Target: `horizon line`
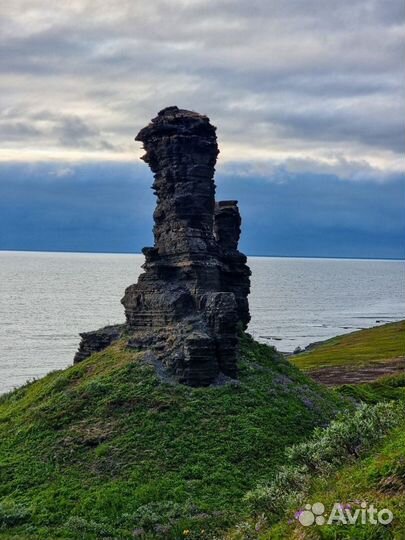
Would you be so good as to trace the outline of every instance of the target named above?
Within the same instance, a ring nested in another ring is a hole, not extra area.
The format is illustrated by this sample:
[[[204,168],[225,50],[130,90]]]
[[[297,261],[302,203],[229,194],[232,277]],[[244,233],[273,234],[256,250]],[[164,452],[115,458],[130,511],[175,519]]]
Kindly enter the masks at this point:
[[[342,260],[359,260],[382,261],[392,261],[405,262],[405,258],[385,257],[359,257],[339,256],[297,255],[280,255],[246,254],[247,257],[254,258],[268,258],[291,259],[309,259]],[[139,255],[143,256],[143,253],[139,252],[121,251],[112,252],[106,251],[91,251],[69,250],[40,250],[2,249],[0,247],[0,253],[34,253],[77,254],[102,255]]]

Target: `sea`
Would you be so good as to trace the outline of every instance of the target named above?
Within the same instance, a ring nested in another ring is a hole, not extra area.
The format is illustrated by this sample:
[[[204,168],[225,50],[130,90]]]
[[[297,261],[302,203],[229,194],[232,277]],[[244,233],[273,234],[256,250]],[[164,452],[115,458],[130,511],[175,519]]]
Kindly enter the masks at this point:
[[[0,393],[6,392],[51,371],[61,369],[71,364],[79,343],[79,333],[124,321],[124,312],[120,301],[127,286],[135,282],[142,269],[143,255],[33,252],[3,252],[0,257]],[[280,351],[291,352],[300,347],[341,334],[405,318],[405,261],[376,260],[249,257],[248,263],[252,271],[252,285],[249,299],[251,318],[248,330],[258,341],[273,345]]]

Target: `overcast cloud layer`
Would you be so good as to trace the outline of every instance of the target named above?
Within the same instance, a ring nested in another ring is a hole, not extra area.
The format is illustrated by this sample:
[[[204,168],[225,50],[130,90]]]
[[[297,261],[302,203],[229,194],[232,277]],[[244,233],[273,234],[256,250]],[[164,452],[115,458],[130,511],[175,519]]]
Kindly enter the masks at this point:
[[[221,151],[219,167],[232,168],[231,162],[245,162],[246,167],[269,176],[282,164],[289,169],[321,173],[336,173],[346,178],[385,179],[400,169],[405,136],[404,123],[405,75],[404,26],[404,0],[270,0],[121,0],[52,2],[40,0],[14,0],[1,3],[0,65],[2,105],[0,121],[1,144],[0,159],[6,161],[133,160],[139,151],[132,138],[160,108],[173,104],[208,114],[218,128]]]

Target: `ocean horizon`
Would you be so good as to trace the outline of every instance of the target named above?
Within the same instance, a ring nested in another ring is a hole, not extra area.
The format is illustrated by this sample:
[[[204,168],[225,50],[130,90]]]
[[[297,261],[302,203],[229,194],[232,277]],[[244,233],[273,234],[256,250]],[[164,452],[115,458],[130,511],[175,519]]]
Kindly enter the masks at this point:
[[[323,256],[278,255],[250,254],[246,252],[246,256],[249,258],[264,258],[287,259],[306,259],[311,260],[315,259],[338,260],[353,260],[386,261],[400,261],[405,262],[405,258],[369,257],[355,257]],[[79,251],[75,250],[71,251],[67,250],[28,250],[0,249],[0,253],[34,253],[77,254],[102,255],[136,255],[143,256],[142,252],[104,251]]]

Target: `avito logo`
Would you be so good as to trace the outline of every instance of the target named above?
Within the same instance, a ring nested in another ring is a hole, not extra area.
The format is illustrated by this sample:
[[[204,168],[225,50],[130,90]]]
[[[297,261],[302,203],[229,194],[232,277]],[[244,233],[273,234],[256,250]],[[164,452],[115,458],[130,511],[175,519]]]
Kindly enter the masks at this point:
[[[364,524],[368,523],[374,525],[378,524],[387,525],[392,522],[394,516],[391,510],[385,508],[378,510],[373,504],[369,505],[364,501],[360,503],[356,501],[354,504],[360,504],[357,508],[352,504],[335,503],[329,513],[326,512],[325,506],[322,502],[317,502],[313,504],[306,504],[303,509],[296,512],[295,517],[303,526],[307,527],[313,525],[321,526],[326,524],[330,525],[339,523],[347,525],[355,524],[358,522]]]

